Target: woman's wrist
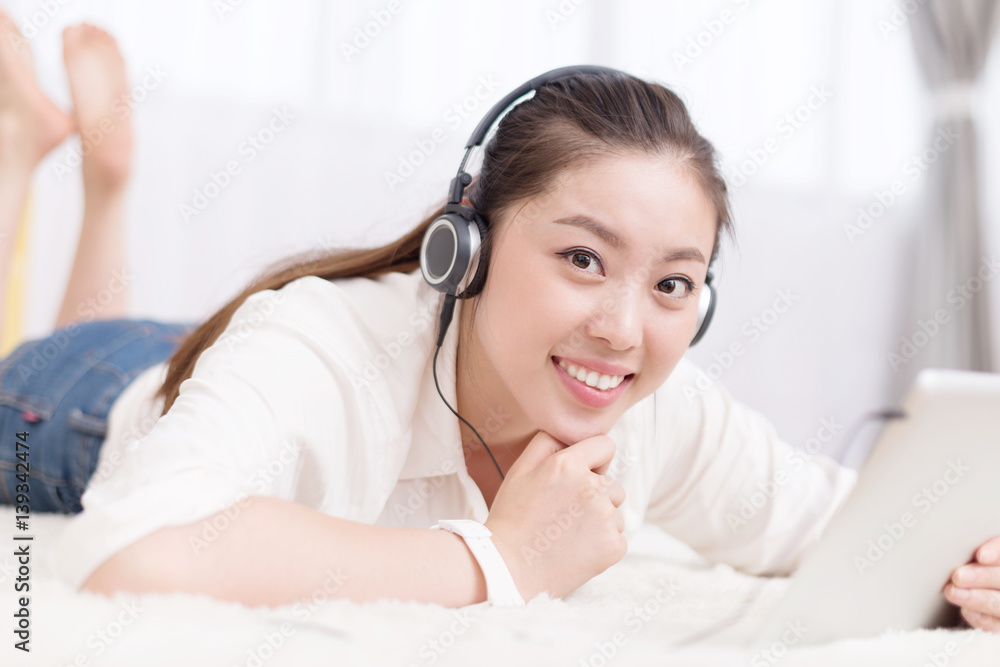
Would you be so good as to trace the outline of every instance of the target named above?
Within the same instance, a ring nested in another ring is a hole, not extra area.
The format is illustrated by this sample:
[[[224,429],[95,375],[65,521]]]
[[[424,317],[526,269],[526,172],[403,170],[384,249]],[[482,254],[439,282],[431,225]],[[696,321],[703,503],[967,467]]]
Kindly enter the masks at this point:
[[[530,600],[537,591],[528,590],[527,583],[527,579],[521,567],[523,560],[519,557],[517,549],[505,541],[503,537],[495,532],[493,532],[491,539],[497,551],[503,560],[510,574],[519,593],[524,600]]]
[[[454,587],[449,597],[454,599],[454,603],[445,605],[457,607],[480,603],[488,600],[488,594],[486,580],[479,563],[461,536],[444,530],[428,530],[435,542],[441,545],[441,549],[456,556],[447,558],[447,562],[455,564],[454,569],[449,568],[449,577]]]
[[[445,530],[460,536],[478,563],[485,580],[488,601],[494,606],[505,607],[524,607],[525,601],[511,574],[505,559],[498,549],[489,528],[475,520],[463,519],[441,520],[431,528]]]

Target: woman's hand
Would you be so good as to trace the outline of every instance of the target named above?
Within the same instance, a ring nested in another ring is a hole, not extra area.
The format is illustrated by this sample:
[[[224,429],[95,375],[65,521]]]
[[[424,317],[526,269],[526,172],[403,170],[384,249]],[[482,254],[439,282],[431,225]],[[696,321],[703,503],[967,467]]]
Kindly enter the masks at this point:
[[[981,545],[977,551],[975,560],[954,570],[950,580],[943,591],[948,601],[962,608],[962,616],[971,627],[994,632],[1000,632],[1000,537],[996,537]]]
[[[523,597],[527,600],[544,591],[558,597],[568,594],[622,558],[627,550],[622,513],[618,509],[625,497],[625,491],[619,483],[605,476],[616,449],[615,443],[605,435],[590,437],[568,447],[541,430],[532,440],[510,469],[498,491],[486,523],[493,535],[493,539]]]

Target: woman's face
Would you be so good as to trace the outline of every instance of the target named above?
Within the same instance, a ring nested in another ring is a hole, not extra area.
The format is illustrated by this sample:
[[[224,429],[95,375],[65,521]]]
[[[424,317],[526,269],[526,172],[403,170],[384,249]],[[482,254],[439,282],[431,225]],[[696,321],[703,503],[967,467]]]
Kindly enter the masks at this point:
[[[639,155],[608,156],[563,174],[549,192],[512,208],[498,221],[496,241],[475,324],[479,384],[510,407],[509,414],[569,445],[609,430],[628,408],[660,387],[682,356],[696,332],[698,302],[715,239],[716,210],[697,182],[670,159]],[[569,375],[570,365],[583,382]]]

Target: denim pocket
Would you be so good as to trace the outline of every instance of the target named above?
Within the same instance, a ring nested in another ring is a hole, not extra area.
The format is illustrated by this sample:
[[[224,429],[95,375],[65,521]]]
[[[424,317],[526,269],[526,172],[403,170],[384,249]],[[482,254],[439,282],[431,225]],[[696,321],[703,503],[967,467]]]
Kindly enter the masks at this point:
[[[139,320],[108,320],[68,326],[46,338],[22,344],[6,359],[0,362],[0,408],[5,408],[6,419],[31,433],[31,476],[42,486],[34,496],[40,499],[39,511],[75,512],[80,510],[79,500],[97,466],[100,450],[108,431],[108,418],[114,402],[139,373],[169,357],[177,343],[177,336],[190,326]],[[2,463],[12,461],[9,442],[0,442],[0,469],[8,468]]]

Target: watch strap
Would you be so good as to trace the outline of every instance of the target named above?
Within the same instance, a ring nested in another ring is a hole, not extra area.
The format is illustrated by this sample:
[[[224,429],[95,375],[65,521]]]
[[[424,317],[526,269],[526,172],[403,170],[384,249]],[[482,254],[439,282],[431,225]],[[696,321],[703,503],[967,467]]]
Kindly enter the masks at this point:
[[[477,521],[465,519],[439,520],[431,529],[443,529],[458,535],[463,539],[477,561],[483,573],[486,583],[488,600],[494,607],[524,607],[525,602],[517,588],[507,566],[491,538],[492,534],[487,527]]]

